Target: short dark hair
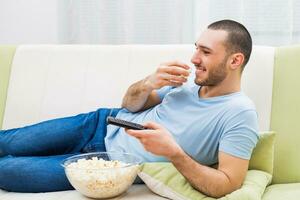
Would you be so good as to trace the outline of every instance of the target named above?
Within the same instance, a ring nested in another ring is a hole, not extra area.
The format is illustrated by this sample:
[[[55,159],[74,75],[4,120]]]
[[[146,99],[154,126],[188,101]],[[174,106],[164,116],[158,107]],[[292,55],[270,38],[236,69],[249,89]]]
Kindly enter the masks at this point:
[[[225,45],[229,53],[234,53],[241,52],[244,56],[244,61],[242,65],[242,71],[243,69],[247,63],[250,57],[252,49],[252,39],[250,34],[246,28],[242,24],[235,21],[226,19],[227,20],[223,20],[219,21],[213,23],[208,26],[208,29],[217,30],[223,30],[227,32],[228,34],[227,40],[225,43]]]

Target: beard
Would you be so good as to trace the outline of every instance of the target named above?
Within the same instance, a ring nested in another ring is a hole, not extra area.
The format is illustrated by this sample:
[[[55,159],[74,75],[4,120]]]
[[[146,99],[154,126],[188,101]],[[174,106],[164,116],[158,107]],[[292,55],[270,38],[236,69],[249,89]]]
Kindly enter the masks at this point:
[[[220,84],[226,77],[228,73],[226,70],[226,65],[227,59],[228,57],[226,56],[221,63],[214,68],[212,70],[208,72],[208,76],[206,79],[198,80],[196,76],[194,81],[195,83],[196,84],[200,86],[215,86]]]

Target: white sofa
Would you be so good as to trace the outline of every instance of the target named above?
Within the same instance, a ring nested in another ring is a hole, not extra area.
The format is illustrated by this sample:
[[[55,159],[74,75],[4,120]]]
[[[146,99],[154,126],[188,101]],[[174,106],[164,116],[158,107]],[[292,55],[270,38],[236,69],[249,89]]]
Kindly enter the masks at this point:
[[[119,107],[123,96],[128,86],[134,82],[143,78],[154,71],[160,62],[172,60],[181,60],[191,65],[190,60],[194,50],[194,45],[127,45],[117,46],[95,45],[26,45],[17,47],[12,64],[2,129],[7,129],[26,125],[49,119],[73,115],[94,110],[100,107]],[[242,85],[243,91],[253,99],[258,110],[260,130],[269,130],[271,110],[274,57],[274,47],[255,46],[249,63],[244,70]],[[0,190],[0,200],[67,199],[88,199],[75,191],[69,191],[46,193],[13,193]],[[134,185],[125,194],[115,199],[164,199],[152,193],[145,185]]]

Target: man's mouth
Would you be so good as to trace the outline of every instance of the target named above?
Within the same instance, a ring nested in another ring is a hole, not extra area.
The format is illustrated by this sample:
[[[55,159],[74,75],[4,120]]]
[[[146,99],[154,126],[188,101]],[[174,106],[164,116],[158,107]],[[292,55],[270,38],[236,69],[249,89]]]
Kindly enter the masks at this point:
[[[197,71],[200,70],[198,71],[206,72],[207,71],[206,67],[197,65],[195,65]]]

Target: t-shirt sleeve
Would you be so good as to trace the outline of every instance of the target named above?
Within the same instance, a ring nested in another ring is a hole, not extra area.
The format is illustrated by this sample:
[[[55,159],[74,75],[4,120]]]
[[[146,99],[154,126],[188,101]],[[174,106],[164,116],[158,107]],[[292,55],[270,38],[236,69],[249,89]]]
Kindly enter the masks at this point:
[[[255,147],[259,137],[258,134],[258,123],[257,114],[255,110],[246,110],[236,115],[229,119],[227,124],[221,137],[219,145],[219,151],[235,156],[240,158],[249,160],[251,156],[253,148]]]
[[[163,87],[157,90],[156,91],[161,101],[163,99],[165,95],[171,91],[174,87],[170,86],[166,86],[164,87]]]

